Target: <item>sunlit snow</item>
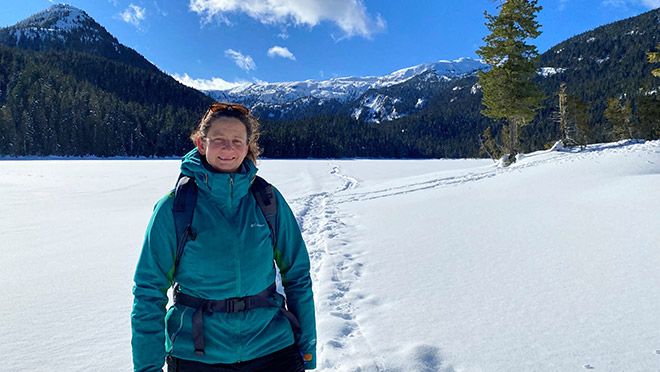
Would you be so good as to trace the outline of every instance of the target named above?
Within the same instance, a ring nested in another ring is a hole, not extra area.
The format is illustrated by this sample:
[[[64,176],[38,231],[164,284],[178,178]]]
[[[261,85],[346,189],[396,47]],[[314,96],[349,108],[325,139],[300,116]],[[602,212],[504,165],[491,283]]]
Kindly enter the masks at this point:
[[[262,160],[259,173],[278,187],[287,198],[301,226],[311,256],[318,324],[318,371],[424,372],[615,371],[640,372],[656,371],[660,363],[659,321],[660,301],[660,142],[596,144],[585,150],[544,151],[525,155],[510,168],[499,168],[488,160]],[[131,371],[130,324],[132,276],[153,204],[171,188],[178,174],[178,160],[0,160],[0,236],[4,303],[0,310],[0,348],[4,370],[15,372],[54,371]]]

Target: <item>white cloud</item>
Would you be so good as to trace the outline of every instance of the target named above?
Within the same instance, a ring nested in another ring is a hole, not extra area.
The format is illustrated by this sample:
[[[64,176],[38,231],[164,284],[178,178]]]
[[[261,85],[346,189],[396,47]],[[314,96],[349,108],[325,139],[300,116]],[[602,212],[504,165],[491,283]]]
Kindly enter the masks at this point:
[[[157,13],[164,17],[165,17],[169,14],[167,12],[161,9],[156,1],[153,1],[154,8],[156,9]]]
[[[277,57],[287,58],[295,61],[296,60],[295,56],[285,47],[275,46],[268,50],[268,56],[272,58]]]
[[[238,82],[232,83],[224,80],[220,78],[204,79],[193,79],[185,72],[183,76],[175,73],[171,76],[181,83],[192,88],[200,90],[224,90],[247,84],[247,82]]]
[[[626,5],[626,0],[603,0],[602,4],[605,6],[621,7],[625,7]]]
[[[256,65],[252,57],[243,55],[242,53],[231,49],[225,50],[225,56],[232,59],[236,64],[240,68],[247,72],[256,69]]]
[[[638,6],[640,5],[650,9],[654,9],[660,7],[660,0],[603,0],[602,3],[603,6],[609,6],[626,8],[630,5],[634,6]]]
[[[277,34],[277,38],[278,37],[284,40],[287,40],[290,36],[286,28],[284,27],[282,27],[282,29],[281,33]]]
[[[660,7],[660,0],[641,0],[642,4],[650,9],[654,9]]]
[[[369,39],[373,34],[384,31],[386,27],[386,22],[379,14],[372,16],[368,14],[363,0],[223,0],[190,0],[189,6],[191,10],[204,17],[205,23],[215,18],[227,23],[227,14],[233,12],[245,13],[249,16],[266,24],[287,24],[291,22],[300,25],[315,26],[324,21],[329,21],[334,23],[344,32],[344,37],[361,36]]]
[[[119,17],[124,21],[136,27],[140,27],[140,22],[146,19],[146,9],[135,5],[131,3],[128,8],[124,12],[119,14]]]

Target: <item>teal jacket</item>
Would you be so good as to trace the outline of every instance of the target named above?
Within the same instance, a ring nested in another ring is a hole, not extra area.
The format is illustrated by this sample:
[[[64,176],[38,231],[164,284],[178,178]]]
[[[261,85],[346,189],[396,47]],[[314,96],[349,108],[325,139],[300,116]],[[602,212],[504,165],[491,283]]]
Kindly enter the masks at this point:
[[[175,273],[176,235],[172,210],[173,196],[172,191],[157,203],[148,227],[134,278],[134,303],[131,317],[134,372],[161,372],[166,355],[209,363],[233,363],[254,359],[282,349],[294,343],[293,331],[289,322],[277,308],[257,308],[237,313],[214,313],[204,316],[205,356],[195,355],[192,334],[192,317],[194,309],[178,304],[166,309],[168,301],[167,292],[173,282],[178,283],[180,292],[204,299],[217,300],[255,295],[274,283],[276,276],[275,261],[280,271],[289,309],[300,321],[302,332],[298,345],[307,360],[305,369],[314,369],[316,365],[316,326],[309,257],[295,217],[280,193],[275,189],[278,205],[278,230],[277,245],[274,250],[267,222],[249,189],[257,171],[253,163],[246,160],[238,173],[216,173],[204,163],[196,149],[182,158],[181,173],[195,178],[198,188],[198,197],[191,229],[196,238],[186,244],[179,266]]]

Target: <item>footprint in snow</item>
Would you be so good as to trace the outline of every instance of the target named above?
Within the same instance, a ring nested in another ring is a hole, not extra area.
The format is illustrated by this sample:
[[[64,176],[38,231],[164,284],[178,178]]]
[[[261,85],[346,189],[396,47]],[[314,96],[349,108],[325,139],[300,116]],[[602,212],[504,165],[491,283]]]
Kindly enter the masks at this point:
[[[595,369],[594,367],[588,364],[583,366],[585,367],[583,368],[588,369]]]
[[[660,349],[658,350],[656,350],[655,353],[660,355]]]

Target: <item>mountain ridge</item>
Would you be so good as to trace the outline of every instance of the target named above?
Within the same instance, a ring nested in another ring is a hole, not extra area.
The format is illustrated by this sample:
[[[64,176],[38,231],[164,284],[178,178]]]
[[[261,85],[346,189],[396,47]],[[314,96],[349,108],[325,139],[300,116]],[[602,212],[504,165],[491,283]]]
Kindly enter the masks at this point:
[[[385,89],[404,83],[422,74],[435,75],[437,81],[449,81],[476,74],[478,71],[490,68],[483,61],[470,58],[461,58],[452,61],[444,60],[404,68],[383,76],[351,77],[335,78],[321,81],[310,79],[302,81],[259,84],[253,83],[222,90],[204,90],[203,92],[218,101],[230,101],[244,104],[260,112],[268,112],[268,118],[286,119],[288,111],[295,111],[302,107],[308,107],[311,102],[320,105],[334,103],[333,107],[339,105],[351,105],[352,101],[364,102],[362,109],[354,107],[348,115],[358,118],[362,117],[362,112],[368,111],[372,114],[366,116],[366,120],[374,122],[387,121],[400,116],[386,112],[383,107],[373,108],[374,100],[363,96],[371,91]]]
[[[0,45],[36,51],[67,50],[73,50],[88,53],[124,63],[150,71],[160,71],[157,67],[136,51],[122,44],[102,26],[83,10],[67,4],[54,4],[48,8],[29,17],[11,26],[0,28]]]

